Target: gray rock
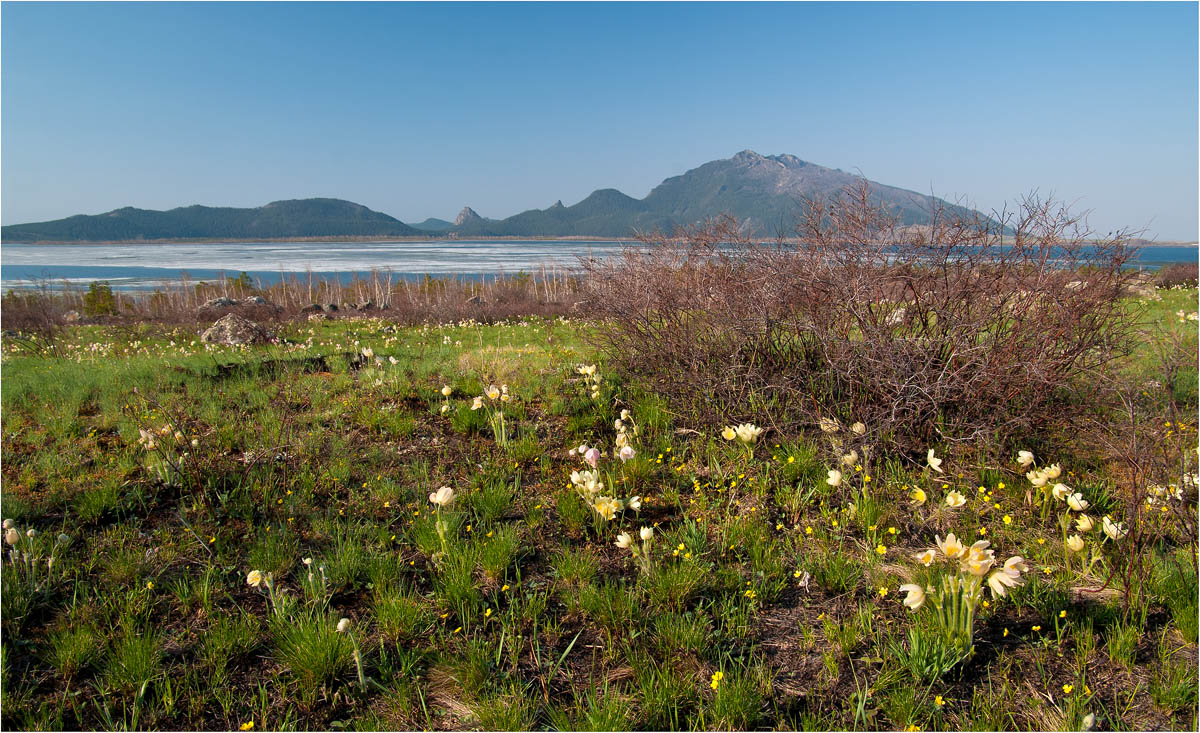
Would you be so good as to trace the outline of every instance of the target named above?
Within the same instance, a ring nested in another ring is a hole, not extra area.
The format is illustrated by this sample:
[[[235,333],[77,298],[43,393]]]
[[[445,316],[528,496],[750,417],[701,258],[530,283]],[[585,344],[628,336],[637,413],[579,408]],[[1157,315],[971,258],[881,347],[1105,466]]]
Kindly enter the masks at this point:
[[[269,301],[261,296],[251,296],[242,300],[242,303],[246,305],[270,305]]]
[[[236,306],[239,302],[234,299],[222,296],[217,298],[211,299],[205,302],[201,307],[202,309],[207,308],[224,308]]]
[[[236,314],[230,314],[221,318],[202,334],[201,341],[205,343],[211,343],[231,345],[256,344],[266,343],[272,340],[273,336],[265,329],[257,323]]]

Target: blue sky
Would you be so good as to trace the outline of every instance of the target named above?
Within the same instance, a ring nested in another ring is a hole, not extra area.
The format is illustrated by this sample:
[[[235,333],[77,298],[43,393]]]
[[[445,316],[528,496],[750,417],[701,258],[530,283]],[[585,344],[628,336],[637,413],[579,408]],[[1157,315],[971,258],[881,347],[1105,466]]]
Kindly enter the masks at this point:
[[[1198,186],[1197,3],[770,4],[98,4],[5,3],[0,10],[0,219],[14,224],[131,206],[159,209],[191,204],[255,206],[277,199],[325,196],[349,199],[411,222],[431,216],[451,219],[464,204],[491,218],[580,199],[596,188],[613,187],[640,198],[662,179],[747,148],[766,154],[789,153],[822,165],[860,171],[872,180],[966,201],[988,211],[1037,188],[1092,211],[1093,228],[1141,227],[1160,239],[1196,239]]]

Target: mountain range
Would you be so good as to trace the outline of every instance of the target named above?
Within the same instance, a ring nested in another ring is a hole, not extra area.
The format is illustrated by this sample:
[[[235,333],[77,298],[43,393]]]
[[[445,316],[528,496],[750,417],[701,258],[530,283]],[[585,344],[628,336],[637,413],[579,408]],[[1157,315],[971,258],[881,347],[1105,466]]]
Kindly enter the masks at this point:
[[[453,222],[434,218],[412,225],[352,202],[325,198],[279,201],[255,208],[189,206],[161,212],[128,207],[97,215],[78,215],[54,221],[2,226],[0,236],[6,242],[228,239],[245,240],[334,237],[556,237],[579,236],[625,238],[642,231],[668,231],[728,213],[738,219],[746,232],[762,235],[791,232],[803,198],[832,196],[862,177],[805,161],[791,155],[764,156],[746,149],[730,158],[708,162],[681,175],[666,179],[641,200],[614,189],[599,189],[574,205],[566,206],[560,201],[545,209],[531,209],[503,219],[488,219],[466,206]],[[938,206],[962,212],[966,210],[931,196],[868,181],[874,201],[887,207],[905,224],[927,224],[929,211]]]

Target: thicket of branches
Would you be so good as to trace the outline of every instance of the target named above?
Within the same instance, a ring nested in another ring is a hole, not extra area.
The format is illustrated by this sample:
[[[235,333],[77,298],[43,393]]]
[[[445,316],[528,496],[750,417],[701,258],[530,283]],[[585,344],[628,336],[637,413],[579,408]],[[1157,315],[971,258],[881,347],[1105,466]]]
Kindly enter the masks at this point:
[[[37,288],[8,291],[0,302],[0,320],[5,330],[44,334],[52,332],[69,322],[115,323],[144,322],[171,324],[207,324],[229,312],[239,313],[257,321],[272,322],[306,319],[313,311],[312,304],[337,305],[337,311],[322,311],[327,317],[374,316],[404,324],[441,323],[470,319],[488,323],[515,317],[577,315],[575,305],[580,299],[575,278],[565,273],[543,271],[537,275],[522,273],[481,280],[452,277],[405,280],[387,272],[377,271],[345,281],[335,277],[292,275],[270,284],[258,282],[246,275],[209,282],[193,282],[185,278],[148,291],[117,291],[102,283],[93,283],[87,288],[46,282]],[[204,307],[207,302],[224,297],[240,302],[234,306]],[[245,302],[257,295],[264,303]]]
[[[928,226],[902,228],[888,212],[871,204],[865,182],[833,199],[806,201],[793,239],[761,243],[739,234],[737,222],[727,218],[667,236],[651,235],[616,258],[585,262],[588,307],[605,318],[597,334],[599,345],[619,368],[669,397],[684,414],[711,424],[748,419],[789,429],[817,424],[822,416],[862,422],[897,449],[921,450],[933,442],[995,438],[1064,418],[1065,392],[1130,347],[1130,323],[1118,300],[1130,275],[1123,268],[1134,253],[1128,231],[1095,240],[1082,218],[1052,201],[1028,197],[1015,209],[990,218],[933,211]]]

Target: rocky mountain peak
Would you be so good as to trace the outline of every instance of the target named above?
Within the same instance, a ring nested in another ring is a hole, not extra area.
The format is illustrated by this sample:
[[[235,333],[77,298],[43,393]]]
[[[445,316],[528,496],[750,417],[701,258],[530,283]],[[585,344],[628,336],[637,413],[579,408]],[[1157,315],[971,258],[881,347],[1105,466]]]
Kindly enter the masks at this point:
[[[466,205],[460,212],[454,221],[454,226],[459,226],[474,221],[482,221],[484,217],[482,217],[470,207]]]

